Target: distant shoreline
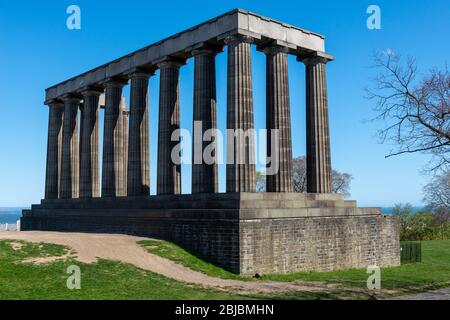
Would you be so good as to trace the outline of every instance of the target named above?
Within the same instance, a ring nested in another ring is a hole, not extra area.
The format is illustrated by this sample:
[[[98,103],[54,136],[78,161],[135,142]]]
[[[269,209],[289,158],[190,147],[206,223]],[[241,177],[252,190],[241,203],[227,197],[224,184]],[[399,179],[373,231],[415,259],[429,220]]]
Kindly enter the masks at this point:
[[[0,214],[5,214],[11,212],[20,212],[24,209],[29,209],[29,207],[0,207]]]
[[[381,207],[381,212],[384,214],[392,214],[394,209],[394,207]],[[426,208],[417,206],[416,207],[412,207],[412,212],[415,213],[423,210]]]
[[[0,222],[1,224],[10,223],[16,223],[20,218],[22,214],[23,207],[1,207],[0,210]]]

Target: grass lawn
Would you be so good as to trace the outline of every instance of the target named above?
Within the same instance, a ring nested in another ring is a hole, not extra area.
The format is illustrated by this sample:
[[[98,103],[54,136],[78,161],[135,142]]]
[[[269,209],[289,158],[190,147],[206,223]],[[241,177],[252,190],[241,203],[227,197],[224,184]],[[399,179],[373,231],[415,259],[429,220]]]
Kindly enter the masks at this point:
[[[199,258],[185,250],[181,247],[173,243],[162,240],[145,240],[137,242],[149,252],[174,261],[191,269],[201,272],[210,276],[224,278],[224,279],[247,280],[255,279],[250,276],[243,276],[237,275],[206,261]]]
[[[450,286],[450,240],[443,241],[422,241],[422,263],[406,264],[399,267],[385,268],[381,269],[381,286],[385,289],[396,289],[402,292],[415,292],[428,289]],[[146,248],[150,252],[175,261],[195,270],[202,272],[211,276],[234,279],[248,280],[253,278],[238,276],[202,260],[194,256],[180,247],[172,243],[165,241],[150,241],[146,240],[139,243]],[[345,287],[349,287],[366,288],[366,282],[368,275],[365,269],[354,269],[350,270],[318,273],[312,272],[304,272],[285,275],[263,275],[260,279],[264,280],[285,281],[305,280],[306,281],[321,281],[331,283],[337,283]]]
[[[68,251],[67,247],[51,244],[37,244],[20,241],[0,240],[0,299],[228,299],[334,299],[344,297],[366,299],[370,297],[368,294],[351,288],[365,288],[367,275],[365,270],[353,270],[319,273],[300,273],[285,275],[266,275],[261,278],[265,280],[288,281],[302,280],[338,283],[341,289],[317,293],[300,292],[294,293],[246,296],[207,289],[194,285],[185,284],[136,267],[132,265],[108,260],[101,260],[97,263],[91,264],[80,263],[72,258],[39,265],[23,262],[31,257],[64,256]],[[396,289],[397,293],[417,292],[450,285],[450,241],[425,241],[423,245],[423,263],[405,265],[395,268],[382,268],[382,289]],[[174,244],[164,241],[141,241],[141,245],[151,252],[178,262],[195,270],[217,277],[255,281],[260,281],[253,278],[238,276],[197,258]],[[81,290],[69,290],[66,286],[67,279],[70,275],[66,273],[67,267],[74,264],[81,268]],[[19,250],[13,250],[12,242],[23,245]]]
[[[189,285],[169,279],[151,272],[142,270],[131,265],[107,260],[102,260],[94,264],[84,264],[71,259],[47,264],[37,265],[30,263],[23,263],[22,261],[31,257],[61,256],[68,250],[64,246],[49,244],[35,244],[19,241],[0,241],[0,299],[242,299],[246,297],[201,288],[197,286]],[[73,264],[79,266],[81,270],[81,290],[69,290],[66,286],[67,279],[70,275],[66,273],[67,267]],[[11,242],[23,244],[21,250],[13,250]]]

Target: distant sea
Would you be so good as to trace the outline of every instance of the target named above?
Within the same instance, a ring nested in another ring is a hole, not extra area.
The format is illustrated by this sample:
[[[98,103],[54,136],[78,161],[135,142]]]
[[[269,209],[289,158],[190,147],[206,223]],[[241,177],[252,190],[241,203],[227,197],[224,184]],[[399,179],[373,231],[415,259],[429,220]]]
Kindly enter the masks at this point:
[[[22,214],[22,209],[25,209],[23,208],[0,208],[0,223],[16,223],[20,218]]]
[[[394,207],[382,207],[381,210],[382,213],[385,214],[392,214],[393,212]],[[414,213],[415,213],[424,209],[423,207],[412,207],[413,214]]]

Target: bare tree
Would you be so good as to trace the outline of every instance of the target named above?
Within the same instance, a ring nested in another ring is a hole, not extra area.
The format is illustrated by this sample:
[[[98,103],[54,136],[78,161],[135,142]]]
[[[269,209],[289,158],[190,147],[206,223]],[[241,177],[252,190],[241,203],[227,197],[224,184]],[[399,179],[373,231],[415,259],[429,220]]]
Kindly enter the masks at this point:
[[[430,209],[447,208],[445,209],[450,210],[450,171],[449,171],[436,176],[424,187],[424,192],[425,196],[424,199]]]
[[[434,222],[438,225],[442,240],[445,240],[446,230],[447,227],[450,222],[450,211],[448,208],[444,207],[440,207],[434,210]]]
[[[350,184],[352,179],[353,179],[352,175],[351,175],[347,173],[342,173],[335,170],[332,170],[332,189],[334,193],[336,193],[340,194],[345,198],[351,197],[350,196]]]
[[[293,159],[293,183],[295,192],[306,192],[307,181],[306,168],[306,156],[302,156]],[[332,170],[332,192],[340,194],[344,197],[350,197],[351,180],[354,178],[350,174],[346,173],[342,173],[336,170]]]
[[[303,193],[307,192],[306,156],[301,156],[292,159],[293,173],[293,182],[294,192]],[[346,173],[342,173],[332,169],[332,192],[340,194],[344,197],[350,197],[351,180],[353,179],[352,175]],[[256,188],[257,192],[266,192],[266,177],[264,173],[257,171],[256,174]]]
[[[294,191],[302,193],[307,191],[306,189],[307,185],[306,184],[307,180],[306,171],[306,157],[304,156],[300,156],[302,157],[297,157],[292,160],[293,174],[293,183]]]
[[[259,192],[265,192],[266,190],[266,175],[259,171],[256,171],[256,191]]]
[[[447,170],[450,164],[450,75],[447,68],[441,70],[433,69],[419,79],[416,63],[412,58],[403,61],[400,56],[390,51],[374,54],[375,67],[379,68],[380,72],[374,80],[374,87],[367,90],[368,98],[377,101],[374,109],[377,114],[375,120],[381,120],[385,122],[385,127],[379,131],[382,142],[392,142],[398,146],[385,157],[395,156],[400,154],[421,152],[433,155],[427,170],[434,171],[440,169]]]
[[[441,239],[445,239],[446,230],[447,226],[450,222],[450,171],[449,171],[436,176],[424,187],[424,192],[425,196],[424,199],[427,204],[427,206],[434,214],[434,222],[438,225],[441,235]]]

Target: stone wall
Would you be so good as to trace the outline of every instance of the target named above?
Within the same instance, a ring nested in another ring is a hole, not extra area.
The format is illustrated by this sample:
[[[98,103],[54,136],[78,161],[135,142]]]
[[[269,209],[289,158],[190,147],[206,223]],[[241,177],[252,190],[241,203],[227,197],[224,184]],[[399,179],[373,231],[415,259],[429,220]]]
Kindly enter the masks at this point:
[[[370,216],[328,217],[289,219],[268,219],[240,221],[240,245],[241,253],[240,270],[242,274],[267,273],[283,273],[301,271],[327,271],[352,268],[365,268],[370,265],[387,266],[395,266],[400,264],[400,247],[398,225],[398,221],[394,216]]]
[[[395,266],[400,264],[399,227],[397,217],[381,215],[379,209],[369,208],[357,208],[355,201],[345,201],[334,195],[263,193],[240,193],[242,194],[178,195],[133,198],[46,200],[39,205],[33,205],[31,210],[25,210],[22,219],[22,230],[37,230],[112,233],[117,233],[160,238],[175,242],[195,254],[234,273],[246,274],[265,273],[285,273],[299,271],[326,271],[353,268],[365,268],[370,265]]]

